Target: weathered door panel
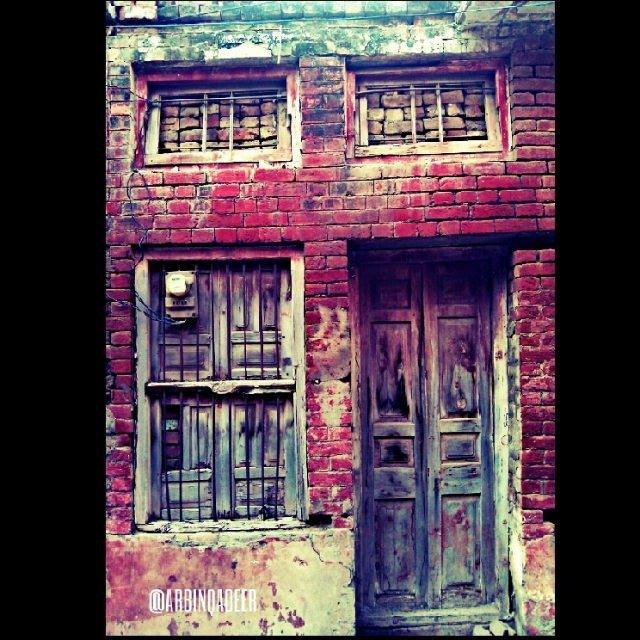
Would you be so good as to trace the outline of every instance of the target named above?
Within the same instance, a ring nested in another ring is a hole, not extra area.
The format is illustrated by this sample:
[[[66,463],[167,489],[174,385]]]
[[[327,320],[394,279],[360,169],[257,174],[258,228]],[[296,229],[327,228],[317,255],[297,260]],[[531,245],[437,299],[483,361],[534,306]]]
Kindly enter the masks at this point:
[[[424,525],[423,482],[418,471],[421,467],[420,442],[416,441],[420,420],[419,374],[420,290],[421,284],[420,271],[410,266],[368,270],[363,280],[364,297],[362,349],[365,372],[365,450],[363,454],[367,461],[364,482],[366,487],[364,505],[369,533],[364,542],[366,549],[367,601],[369,606],[390,605],[400,607],[415,606],[420,590],[420,572],[424,559]]]
[[[429,468],[427,492],[429,568],[428,573],[428,602],[433,609],[484,604],[493,597],[493,547],[492,436],[489,389],[489,273],[484,263],[476,262],[427,264],[424,275],[426,370],[427,459]]]
[[[490,268],[482,261],[432,262],[399,265],[368,265],[360,270],[360,323],[362,446],[362,520],[359,524],[361,555],[360,577],[364,608],[372,613],[474,606],[492,602],[495,597],[494,501],[493,492],[493,438],[490,389],[491,372],[490,349]]]

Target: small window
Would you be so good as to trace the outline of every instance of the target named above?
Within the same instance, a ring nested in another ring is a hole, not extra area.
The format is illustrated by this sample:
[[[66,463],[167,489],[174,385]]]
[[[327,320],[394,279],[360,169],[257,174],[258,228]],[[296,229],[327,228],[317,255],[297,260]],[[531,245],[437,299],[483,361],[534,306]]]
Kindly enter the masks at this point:
[[[496,152],[503,151],[503,137],[498,106],[502,97],[497,95],[499,84],[495,70],[463,72],[448,72],[443,69],[378,69],[354,74],[354,114],[353,123],[355,143],[354,156]]]
[[[149,500],[140,523],[156,520],[179,522],[231,519],[263,520],[302,516],[303,476],[299,471],[301,415],[295,413],[302,356],[301,337],[294,332],[294,313],[301,313],[293,294],[292,258],[217,260],[157,260],[149,265],[147,315],[148,355],[141,360],[147,363],[145,394],[148,420],[149,468],[139,478],[149,489],[139,494]]]
[[[294,83],[295,75],[280,72],[279,76],[267,72],[263,78],[252,75],[243,78],[241,73],[234,73],[229,77],[222,74],[180,74],[180,78],[156,74],[145,86],[148,101],[144,145],[144,164],[149,165],[222,162],[287,161],[292,160],[292,121],[296,107]],[[198,81],[188,81],[190,75]]]

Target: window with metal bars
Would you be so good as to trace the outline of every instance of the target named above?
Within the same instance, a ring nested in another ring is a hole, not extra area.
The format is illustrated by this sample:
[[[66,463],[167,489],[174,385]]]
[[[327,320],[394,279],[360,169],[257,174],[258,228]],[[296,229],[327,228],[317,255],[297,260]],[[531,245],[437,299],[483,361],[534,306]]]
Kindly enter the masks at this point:
[[[461,73],[439,74],[432,69],[428,72],[406,69],[383,70],[377,69],[361,73],[351,73],[351,81],[354,91],[353,105],[354,155],[359,156],[493,152],[503,151],[504,138],[501,131],[498,105],[503,95],[496,71],[477,73]]]
[[[149,501],[146,520],[181,521],[203,521],[223,519],[263,519],[300,516],[301,478],[299,471],[299,416],[295,411],[300,355],[294,330],[295,297],[293,293],[291,259],[257,259],[239,260],[159,260],[148,263],[148,295],[151,314],[147,314],[149,376],[144,388],[149,407]],[[177,278],[187,283],[177,297],[170,283]],[[186,304],[176,304],[176,298]]]
[[[292,140],[298,138],[299,120],[295,72],[284,70],[263,70],[263,78],[254,70],[245,76],[241,73],[226,74],[222,73],[184,72],[177,78],[168,73],[140,77],[138,87],[142,94],[147,96],[142,122],[144,137],[144,164],[151,165],[220,162],[292,161]]]

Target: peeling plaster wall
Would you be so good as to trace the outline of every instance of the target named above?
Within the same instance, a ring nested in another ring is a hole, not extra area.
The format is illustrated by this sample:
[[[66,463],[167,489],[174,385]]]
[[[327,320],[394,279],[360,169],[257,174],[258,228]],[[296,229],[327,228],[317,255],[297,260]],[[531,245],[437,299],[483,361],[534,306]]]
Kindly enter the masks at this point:
[[[288,531],[175,534],[138,534],[131,537],[109,536],[107,542],[107,635],[353,635],[355,617],[353,581],[353,533],[345,529],[309,529]],[[211,615],[207,612],[153,614],[149,610],[148,594],[153,589],[257,589],[257,611],[217,613]]]

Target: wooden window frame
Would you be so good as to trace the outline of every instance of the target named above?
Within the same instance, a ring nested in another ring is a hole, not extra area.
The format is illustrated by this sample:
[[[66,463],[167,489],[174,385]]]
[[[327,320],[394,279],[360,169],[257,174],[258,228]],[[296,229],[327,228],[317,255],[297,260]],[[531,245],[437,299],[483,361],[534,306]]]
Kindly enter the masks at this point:
[[[511,134],[510,129],[509,103],[506,89],[507,67],[505,61],[496,59],[450,61],[428,66],[398,67],[389,66],[372,68],[353,69],[347,72],[346,128],[347,132],[347,158],[359,158],[387,156],[466,154],[488,154],[505,153],[509,151]],[[417,78],[432,82],[456,79],[475,80],[490,80],[489,75],[495,82],[495,99],[485,94],[485,111],[487,124],[488,140],[467,141],[419,142],[407,144],[379,144],[368,146],[368,131],[366,127],[367,98],[358,98],[357,93],[363,85],[374,88],[378,85],[407,85]]]
[[[135,291],[142,304],[136,307],[136,353],[137,357],[136,376],[137,401],[136,414],[134,506],[134,522],[139,528],[154,527],[149,522],[152,515],[153,493],[151,436],[153,403],[148,391],[148,383],[151,378],[151,319],[143,312],[144,305],[151,306],[152,300],[150,271],[153,262],[172,261],[239,261],[253,259],[286,259],[290,261],[292,325],[293,329],[292,348],[294,377],[292,381],[294,428],[294,446],[296,485],[296,518],[282,517],[275,521],[221,519],[214,521],[171,523],[171,529],[192,530],[217,528],[228,529],[230,522],[239,523],[240,529],[290,526],[293,520],[306,521],[309,513],[307,484],[306,447],[305,350],[304,319],[304,258],[302,252],[293,248],[204,248],[200,249],[154,248],[145,252],[135,268]],[[251,381],[250,386],[255,387],[258,393],[266,392],[277,383],[257,384]],[[194,388],[200,385],[203,389],[213,383],[205,381],[201,383],[185,383]],[[237,386],[247,386],[247,380],[239,380]],[[182,383],[174,383],[177,389]]]
[[[253,67],[230,69],[212,69],[208,70],[178,69],[157,72],[139,73],[135,80],[135,91],[137,95],[135,167],[171,165],[258,162],[297,162],[301,153],[301,122],[299,98],[299,77],[296,68],[282,65],[276,68],[261,68]],[[175,87],[162,92],[175,94],[181,91],[180,85],[184,85],[184,90],[192,90],[196,84],[204,91],[208,88],[212,89],[218,85],[228,86],[237,83],[248,83],[252,81],[266,85],[285,80],[286,100],[278,110],[278,143],[276,148],[240,148],[204,151],[159,153],[160,108],[157,104],[160,93],[156,86],[170,84]]]

